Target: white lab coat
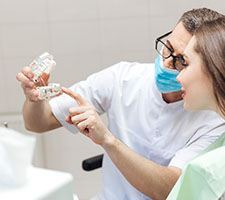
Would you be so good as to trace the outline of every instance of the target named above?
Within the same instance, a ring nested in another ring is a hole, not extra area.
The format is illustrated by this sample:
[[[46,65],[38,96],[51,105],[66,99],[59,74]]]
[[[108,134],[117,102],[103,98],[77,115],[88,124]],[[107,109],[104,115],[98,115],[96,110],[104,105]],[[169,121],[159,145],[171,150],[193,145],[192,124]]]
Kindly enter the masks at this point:
[[[156,88],[154,76],[154,64],[145,64],[122,62],[100,72],[93,74],[85,80],[73,85],[70,89],[78,93],[94,105],[99,114],[107,112],[109,127],[110,131],[118,138],[136,152],[141,155],[161,165],[166,166],[170,165],[181,168],[189,161],[216,139],[218,136],[224,132],[224,128],[223,120],[216,114],[210,111],[192,112],[186,112],[183,108],[183,101],[168,104],[164,102],[160,93]],[[103,186],[102,191],[99,195],[99,199],[104,200],[130,200],[132,199],[139,200],[150,199],[131,186],[111,161],[106,153],[104,156],[102,172],[103,174]],[[68,109],[75,106],[74,100],[66,95],[63,95],[51,100],[50,103],[53,113],[63,126],[75,134],[76,131],[74,127],[65,122],[65,118],[68,114]]]

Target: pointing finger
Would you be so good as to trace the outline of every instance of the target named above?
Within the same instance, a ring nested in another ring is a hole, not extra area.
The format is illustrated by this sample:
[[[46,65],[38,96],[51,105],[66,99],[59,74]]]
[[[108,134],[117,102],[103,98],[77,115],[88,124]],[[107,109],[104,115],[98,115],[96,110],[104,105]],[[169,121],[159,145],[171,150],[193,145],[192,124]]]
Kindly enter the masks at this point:
[[[72,91],[64,87],[62,87],[62,90],[63,92],[71,97],[76,100],[76,101],[79,105],[83,105],[84,106],[89,105],[87,101],[81,96],[79,94],[75,93]]]

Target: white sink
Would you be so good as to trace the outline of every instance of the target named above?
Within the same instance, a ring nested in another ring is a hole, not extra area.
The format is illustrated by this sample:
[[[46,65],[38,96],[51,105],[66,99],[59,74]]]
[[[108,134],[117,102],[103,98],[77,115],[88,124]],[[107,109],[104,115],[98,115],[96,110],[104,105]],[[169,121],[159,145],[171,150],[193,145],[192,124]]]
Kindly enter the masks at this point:
[[[29,172],[29,174],[27,183],[22,186],[18,187],[10,188],[0,188],[0,199],[5,200],[16,200],[20,199],[25,200],[74,200],[78,199],[76,195],[73,194],[73,176],[68,173],[49,170],[38,168],[34,168],[32,167]]]

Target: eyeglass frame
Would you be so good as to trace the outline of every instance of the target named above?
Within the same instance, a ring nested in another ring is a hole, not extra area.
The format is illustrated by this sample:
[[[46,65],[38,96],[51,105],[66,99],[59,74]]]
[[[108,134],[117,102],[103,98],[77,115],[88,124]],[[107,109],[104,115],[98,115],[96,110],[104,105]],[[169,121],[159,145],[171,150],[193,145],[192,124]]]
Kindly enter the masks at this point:
[[[172,57],[173,61],[173,66],[176,70],[181,71],[182,69],[181,70],[176,67],[176,63],[177,61],[181,63],[180,64],[184,67],[185,67],[188,65],[184,63],[185,61],[185,60],[182,55],[173,55],[174,51],[174,49],[166,45],[161,39],[165,38],[166,37],[172,33],[172,31],[170,31],[161,36],[157,38],[156,37],[155,44],[155,49],[159,55],[163,57],[165,59],[169,59],[167,58]],[[168,56],[164,56],[157,48],[159,42],[163,44],[170,52],[170,55]]]

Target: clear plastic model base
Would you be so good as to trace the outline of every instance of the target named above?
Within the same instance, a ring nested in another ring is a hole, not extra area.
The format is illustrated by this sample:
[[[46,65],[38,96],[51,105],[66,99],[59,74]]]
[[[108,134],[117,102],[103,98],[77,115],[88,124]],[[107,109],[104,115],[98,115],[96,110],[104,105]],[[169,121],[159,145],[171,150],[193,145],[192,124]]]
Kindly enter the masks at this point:
[[[52,70],[54,66],[55,68],[56,63],[53,59],[53,56],[51,55],[47,52],[45,52],[38,57],[30,64],[31,70],[32,70],[34,74],[34,78],[33,79],[35,83],[42,82],[40,83],[45,84],[46,82],[47,81],[42,79],[46,79],[47,76],[48,78],[50,73]]]

